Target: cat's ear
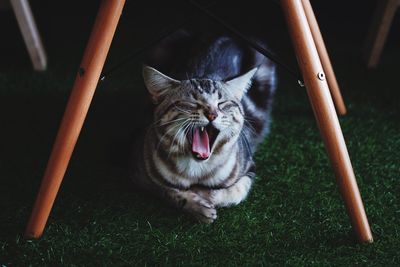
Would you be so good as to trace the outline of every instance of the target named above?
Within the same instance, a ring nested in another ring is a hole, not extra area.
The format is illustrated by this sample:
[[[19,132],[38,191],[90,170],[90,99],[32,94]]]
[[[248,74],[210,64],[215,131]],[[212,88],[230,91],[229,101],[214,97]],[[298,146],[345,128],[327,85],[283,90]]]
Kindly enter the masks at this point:
[[[252,69],[246,73],[231,80],[225,82],[225,84],[229,92],[233,94],[233,96],[240,100],[250,87],[252,83],[252,79],[255,73],[256,73],[258,69],[257,67]]]
[[[173,79],[153,68],[145,65],[143,67],[143,77],[145,85],[152,97],[154,103],[159,103],[164,94],[168,91],[175,88],[179,87],[181,83],[177,80]]]

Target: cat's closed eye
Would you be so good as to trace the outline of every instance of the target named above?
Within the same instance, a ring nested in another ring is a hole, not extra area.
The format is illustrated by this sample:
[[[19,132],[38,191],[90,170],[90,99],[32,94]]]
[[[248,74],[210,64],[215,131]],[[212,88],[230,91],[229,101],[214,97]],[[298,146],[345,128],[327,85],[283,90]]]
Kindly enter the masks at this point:
[[[226,111],[232,109],[230,108],[238,107],[237,103],[233,102],[235,101],[227,100],[229,101],[224,101],[219,103],[218,106],[218,108],[222,111]]]
[[[194,110],[198,107],[197,103],[178,101],[177,101],[169,105],[169,107],[165,110],[170,110],[168,109],[173,108],[176,110],[186,113],[190,111]]]

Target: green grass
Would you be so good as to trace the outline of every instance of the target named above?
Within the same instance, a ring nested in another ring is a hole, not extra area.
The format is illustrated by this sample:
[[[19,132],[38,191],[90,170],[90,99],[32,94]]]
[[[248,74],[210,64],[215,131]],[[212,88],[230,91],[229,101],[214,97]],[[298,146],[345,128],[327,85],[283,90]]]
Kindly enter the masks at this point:
[[[219,210],[216,222],[210,225],[194,223],[190,218],[145,195],[136,193],[130,186],[126,173],[125,160],[129,146],[129,137],[141,116],[140,103],[145,96],[140,76],[140,62],[134,62],[101,85],[97,92],[43,237],[38,240],[24,240],[23,234],[67,98],[77,64],[76,59],[60,58],[46,73],[38,74],[19,68],[12,68],[0,73],[0,264],[7,266],[48,266],[67,265],[110,266],[114,265],[227,266],[285,265],[292,266],[354,266],[397,266],[400,262],[400,204],[399,200],[400,154],[399,92],[396,78],[400,53],[388,49],[380,68],[370,73],[365,71],[359,61],[359,54],[355,53],[356,44],[335,45],[332,56],[349,111],[347,116],[340,119],[347,144],[374,236],[375,242],[369,245],[358,244],[355,240],[304,89],[298,88],[294,80],[282,74],[274,109],[271,135],[261,146],[256,157],[258,175],[253,189],[247,200],[238,206]]]

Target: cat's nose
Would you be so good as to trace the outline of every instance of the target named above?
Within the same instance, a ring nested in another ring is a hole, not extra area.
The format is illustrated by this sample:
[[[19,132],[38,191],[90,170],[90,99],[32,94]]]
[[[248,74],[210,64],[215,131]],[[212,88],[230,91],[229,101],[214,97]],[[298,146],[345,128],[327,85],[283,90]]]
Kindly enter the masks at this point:
[[[218,116],[217,112],[215,111],[207,111],[209,112],[205,112],[205,114],[207,118],[210,122],[215,120]]]

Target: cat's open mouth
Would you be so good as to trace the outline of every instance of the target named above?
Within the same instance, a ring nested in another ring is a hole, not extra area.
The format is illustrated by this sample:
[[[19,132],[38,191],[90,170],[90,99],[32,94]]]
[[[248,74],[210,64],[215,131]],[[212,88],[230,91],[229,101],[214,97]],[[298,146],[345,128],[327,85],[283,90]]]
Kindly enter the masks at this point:
[[[214,127],[210,122],[207,126],[198,127],[193,129],[191,133],[191,138],[189,138],[191,146],[191,152],[195,158],[201,160],[205,160],[209,158],[214,144],[217,137],[220,131]]]

